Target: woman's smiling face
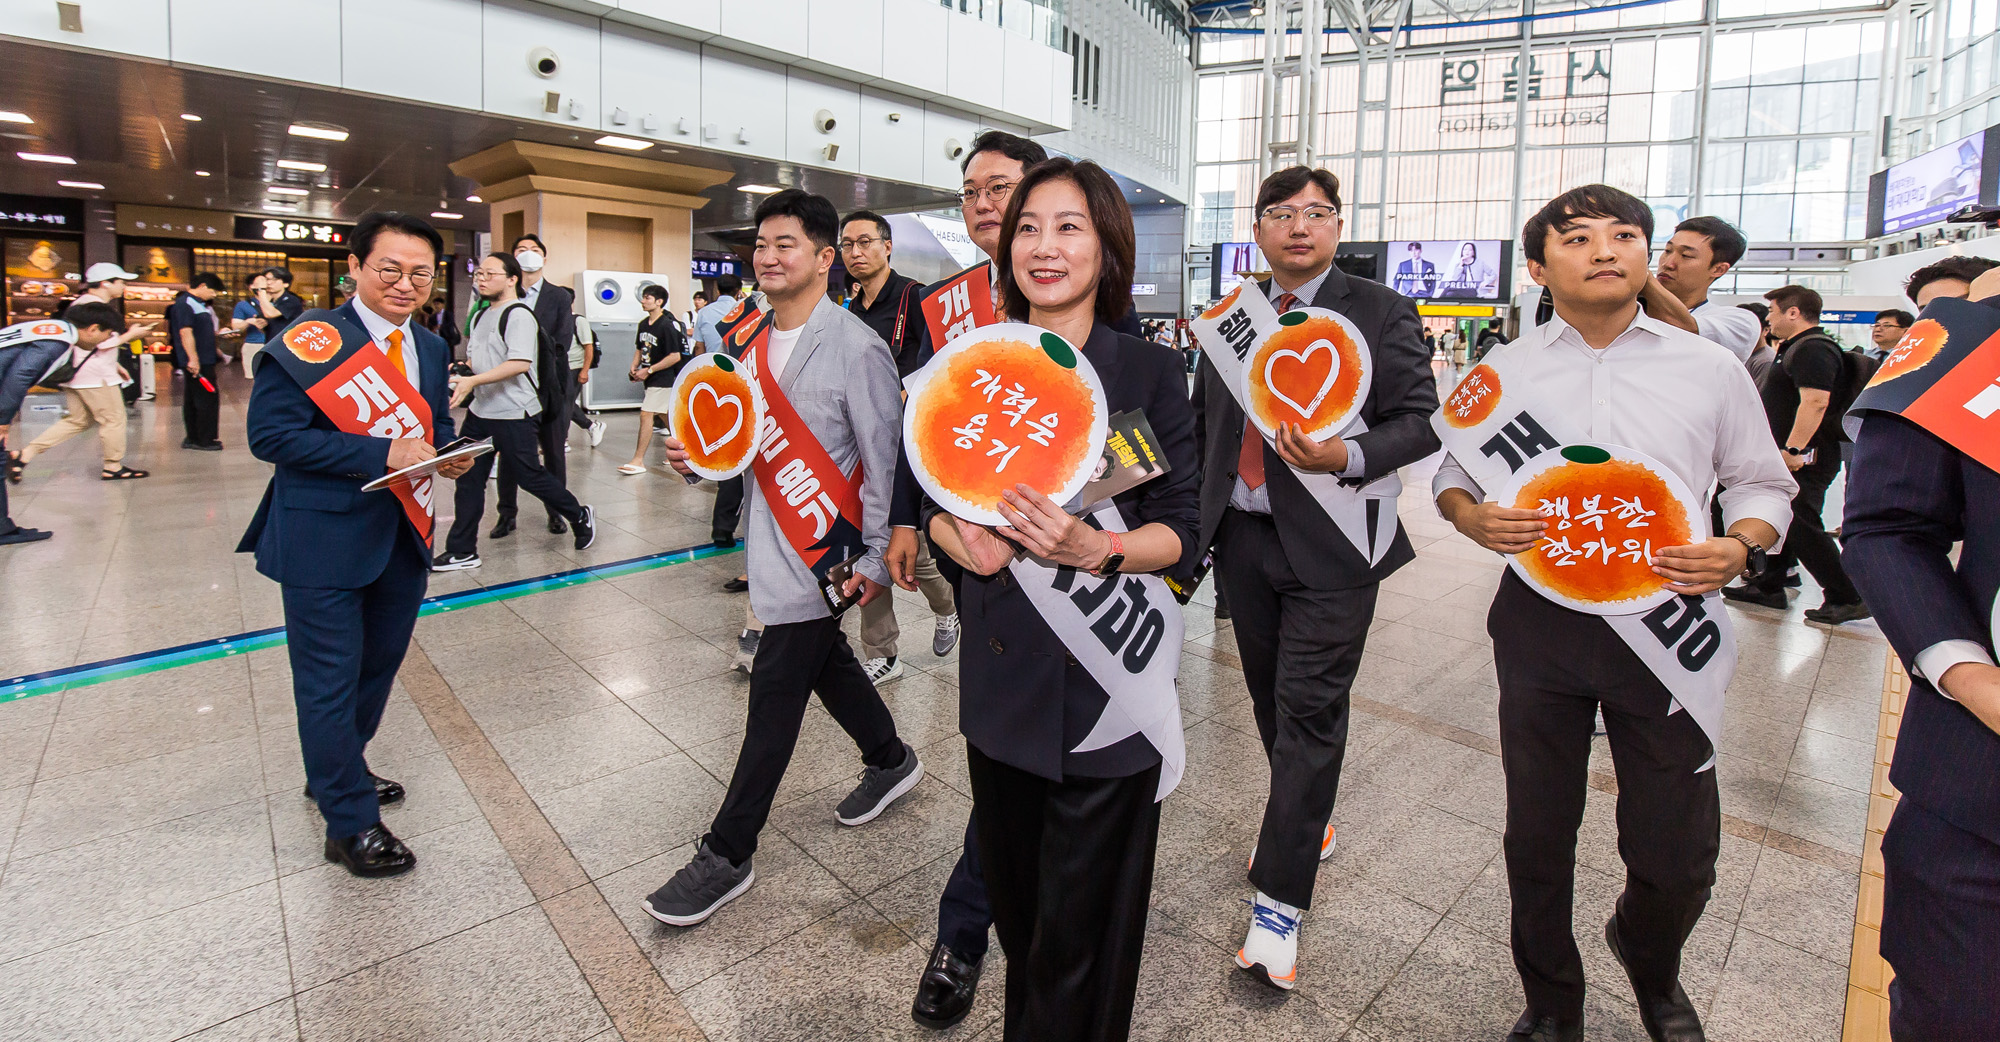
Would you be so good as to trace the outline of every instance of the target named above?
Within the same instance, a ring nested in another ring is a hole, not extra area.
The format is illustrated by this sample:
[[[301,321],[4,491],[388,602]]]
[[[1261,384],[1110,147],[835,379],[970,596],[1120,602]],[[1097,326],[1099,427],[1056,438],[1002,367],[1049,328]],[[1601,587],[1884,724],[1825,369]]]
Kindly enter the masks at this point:
[[[1102,246],[1091,219],[1086,197],[1075,181],[1065,178],[1045,182],[1033,188],[1022,204],[1009,259],[1015,281],[1032,306],[1045,310],[1060,310],[1096,292],[1102,257]]]

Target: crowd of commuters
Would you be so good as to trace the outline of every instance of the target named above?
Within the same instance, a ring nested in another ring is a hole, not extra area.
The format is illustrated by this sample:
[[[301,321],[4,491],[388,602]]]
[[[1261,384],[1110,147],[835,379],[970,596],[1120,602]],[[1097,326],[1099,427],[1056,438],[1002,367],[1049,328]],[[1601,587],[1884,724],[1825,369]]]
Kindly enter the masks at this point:
[[[1849,443],[1840,421],[1914,315],[1881,311],[1868,349],[1842,350],[1820,323],[1823,299],[1803,285],[1772,290],[1760,306],[1726,307],[1709,294],[1747,249],[1739,231],[1713,216],[1681,221],[1654,260],[1652,208],[1603,184],[1563,192],[1525,223],[1522,250],[1545,304],[1511,342],[1494,325],[1442,344],[1404,294],[1334,266],[1345,204],[1334,174],[1300,166],[1275,171],[1258,186],[1255,236],[1273,271],[1248,287],[1280,314],[1308,306],[1340,312],[1363,336],[1373,375],[1352,434],[1316,440],[1289,426],[1264,436],[1214,357],[1189,367],[1169,328],[1143,329],[1133,311],[1134,226],[1120,189],[1103,169],[990,130],[964,156],[961,215],[989,270],[995,314],[1062,336],[1100,373],[1109,411],[1143,410],[1170,467],[1087,520],[1026,485],[1004,495],[1000,527],[971,523],[933,503],[902,456],[903,383],[941,348],[921,305],[932,289],[895,271],[891,223],[792,188],[756,208],[755,303],[731,274],[677,315],[665,287],[647,286],[626,378],[645,387],[629,475],[645,474],[655,438],[671,468],[692,475],[667,401],[674,376],[698,352],[730,351],[761,384],[785,436],[744,476],[719,484],[711,530],[718,547],[747,542],[739,668],[749,674],[747,717],[727,790],[693,857],[643,901],[648,915],[677,929],[701,923],[754,886],[757,847],[813,695],[854,742],[861,780],[833,811],[841,826],[867,826],[915,786],[926,770],[880,693],[902,673],[892,591],[921,592],[936,619],[932,653],[958,652],[956,694],[974,802],[911,1010],[918,1023],[944,1029],[969,1011],[995,934],[1006,954],[1004,1038],[1119,1041],[1131,1031],[1164,799],[1178,782],[1177,742],[1150,730],[1091,745],[1116,698],[1029,588],[1059,574],[1198,584],[1209,571],[1226,603],[1271,781],[1244,883],[1244,937],[1235,964],[1272,988],[1296,987],[1321,861],[1330,855],[1353,696],[1383,581],[1416,557],[1385,489],[1400,469],[1443,451],[1432,490],[1439,515],[1471,542],[1504,555],[1537,549],[1553,519],[1493,501],[1492,453],[1430,422],[1440,407],[1435,351],[1503,367],[1582,439],[1639,450],[1714,501],[1706,538],[1654,550],[1649,564],[1680,592],[1784,609],[1794,562],[1825,592],[1807,619],[1834,626],[1877,615],[1914,679],[1893,779],[1904,794],[1885,843],[1884,951],[1896,969],[1892,1017],[1900,1038],[1970,1039],[2000,1020],[2000,948],[2000,677],[1989,634],[2000,563],[2000,477],[1954,445],[1897,416],[1869,413]],[[245,440],[275,474],[240,546],[282,590],[307,786],[326,823],[325,857],[366,878],[410,871],[417,858],[381,821],[404,787],[371,771],[366,756],[432,572],[473,568],[491,471],[499,469],[497,539],[515,531],[515,487],[535,496],[580,552],[596,540],[595,512],[565,486],[571,426],[597,445],[606,425],[582,410],[578,392],[613,345],[594,343],[569,291],[544,279],[547,247],[532,233],[479,260],[458,361],[429,307],[444,242],[421,218],[374,212],[354,228],[341,357],[361,360],[417,422],[386,438],[314,398],[315,362],[269,346],[304,310],[283,268],[253,274],[226,321],[211,306],[223,282],[198,273],[166,314],[189,450],[217,451],[219,337],[238,334],[253,381]],[[1504,846],[1515,964],[1526,999],[1513,1042],[1567,1042],[1583,1038],[1584,964],[1572,926],[1575,857],[1595,733],[1609,736],[1627,881],[1602,938],[1631,985],[1647,1035],[1662,1042],[1705,1037],[1681,979],[1681,953],[1714,887],[1722,818],[1714,762],[1722,702],[1676,686],[1606,618],[1561,607],[1507,570],[1490,606],[1507,819]],[[13,422],[29,386],[57,374],[70,414],[7,461],[10,484],[39,453],[96,425],[106,481],[146,476],[124,462],[123,348],[142,334],[106,302],[130,274],[94,265],[90,294],[68,309],[68,338],[0,337],[0,425]],[[781,449],[855,484],[840,519],[857,555],[838,582],[787,526],[763,484]],[[2000,298],[2000,271],[1961,257],[1913,274],[1910,299]],[[1845,551],[1821,514],[1849,449]],[[369,477],[427,464],[402,494],[363,493]],[[433,503],[454,480],[454,523],[434,549]],[[456,436],[491,439],[492,454],[437,461]],[[862,650],[851,647],[830,592],[859,607]],[[0,485],[0,545],[47,538],[7,519]],[[855,282],[844,306],[828,293],[836,260]],[[754,335],[724,337],[754,306]],[[1371,518],[1358,539],[1345,511]]]

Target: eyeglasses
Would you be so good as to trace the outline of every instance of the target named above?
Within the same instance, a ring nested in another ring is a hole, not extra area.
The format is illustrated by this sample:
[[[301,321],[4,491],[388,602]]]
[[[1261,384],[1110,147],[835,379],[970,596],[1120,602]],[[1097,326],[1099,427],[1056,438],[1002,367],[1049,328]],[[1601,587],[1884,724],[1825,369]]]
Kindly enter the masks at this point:
[[[843,239],[838,242],[838,246],[841,252],[847,252],[855,250],[865,250],[887,240],[870,236],[864,236],[852,239]]]
[[[959,195],[963,207],[975,206],[981,195],[985,195],[995,206],[1004,206],[1007,198],[1016,185],[1014,183],[1002,181],[991,184],[985,187],[967,187],[962,189]]]
[[[369,270],[375,273],[383,286],[393,287],[407,278],[413,288],[421,289],[431,285],[435,277],[435,271],[425,269],[406,272],[392,265],[367,266]]]
[[[1289,227],[1302,216],[1307,227],[1322,227],[1339,216],[1338,211],[1330,207],[1318,206],[1309,206],[1302,211],[1288,206],[1274,206],[1266,208],[1260,215],[1258,219],[1268,221],[1280,228]]]

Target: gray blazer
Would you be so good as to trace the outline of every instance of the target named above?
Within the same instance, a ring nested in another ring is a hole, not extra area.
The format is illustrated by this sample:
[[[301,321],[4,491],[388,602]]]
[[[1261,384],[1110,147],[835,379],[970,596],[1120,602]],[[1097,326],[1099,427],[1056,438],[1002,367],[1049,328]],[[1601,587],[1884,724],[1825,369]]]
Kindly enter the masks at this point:
[[[857,461],[861,467],[862,536],[868,553],[855,567],[867,578],[886,585],[889,581],[882,557],[889,538],[889,514],[901,435],[901,390],[895,362],[885,342],[858,318],[822,295],[777,382],[793,407],[842,473],[852,474]],[[749,500],[746,536],[751,605],[759,619],[768,625],[821,619],[829,615],[814,578],[785,537],[753,474],[744,474]]]

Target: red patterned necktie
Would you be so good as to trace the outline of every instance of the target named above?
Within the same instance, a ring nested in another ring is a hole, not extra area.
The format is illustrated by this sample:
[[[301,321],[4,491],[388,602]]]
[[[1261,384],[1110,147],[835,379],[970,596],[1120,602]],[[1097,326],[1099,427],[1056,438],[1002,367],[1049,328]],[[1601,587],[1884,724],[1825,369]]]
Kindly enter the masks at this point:
[[[1263,439],[1256,426],[1246,417],[1239,459],[1238,475],[1250,490],[1259,489],[1265,482]],[[1274,303],[1277,311],[1281,314],[1298,306],[1302,302],[1294,293],[1287,292],[1280,295]]]

